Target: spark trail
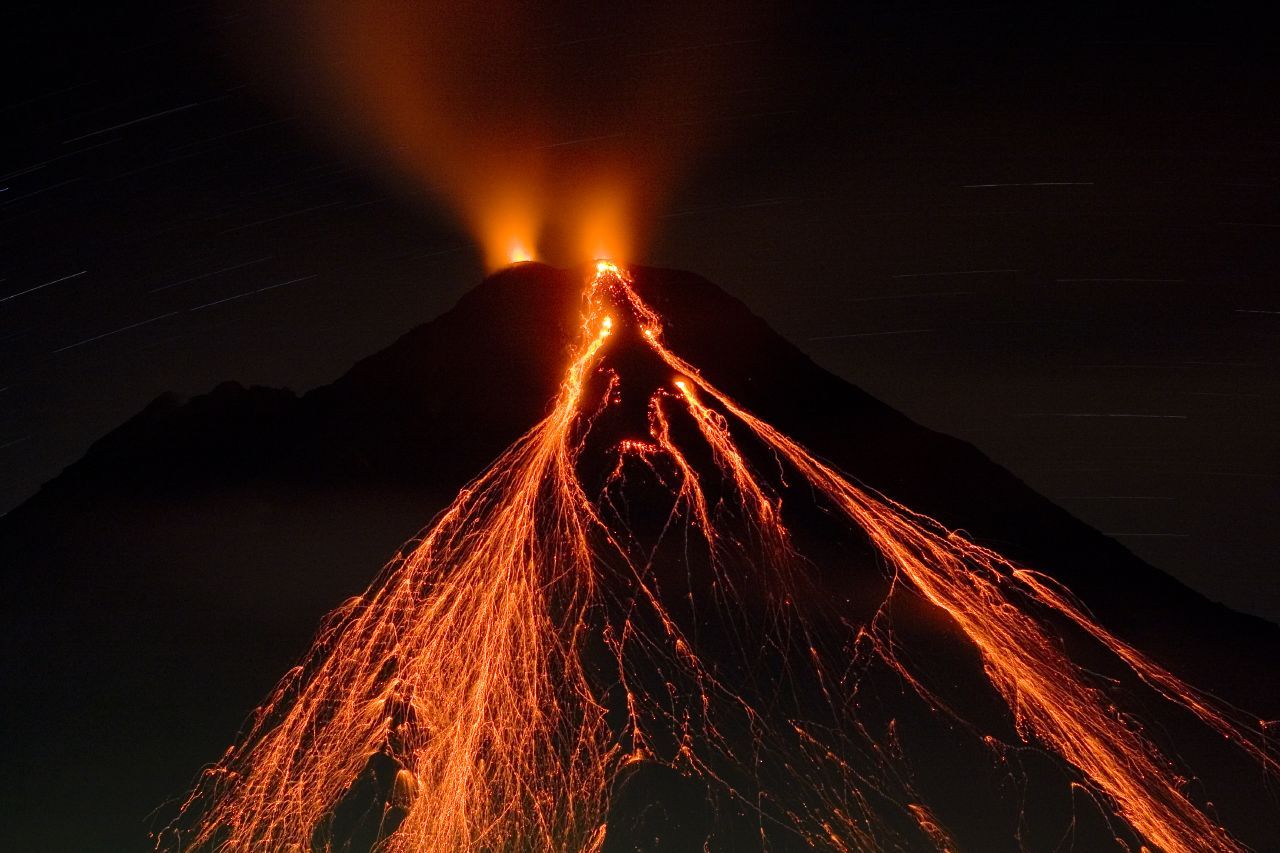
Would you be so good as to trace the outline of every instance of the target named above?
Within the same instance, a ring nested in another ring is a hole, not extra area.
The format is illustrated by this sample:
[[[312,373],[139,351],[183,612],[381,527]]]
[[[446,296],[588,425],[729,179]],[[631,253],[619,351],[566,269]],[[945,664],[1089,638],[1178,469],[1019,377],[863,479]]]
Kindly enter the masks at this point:
[[[391,761],[395,777],[380,806],[379,851],[598,850],[605,839],[611,794],[620,774],[637,762],[653,762],[709,782],[754,815],[761,837],[784,831],[810,847],[843,851],[925,846],[953,849],[946,829],[917,795],[894,755],[857,717],[843,680],[854,638],[835,649],[817,638],[793,597],[807,566],[791,542],[778,489],[754,469],[734,433],[749,435],[866,537],[888,566],[895,586],[909,589],[946,614],[979,652],[987,678],[1007,703],[1020,736],[1059,755],[1085,786],[1145,843],[1170,853],[1245,849],[1192,800],[1177,766],[1065,651],[1053,626],[1058,619],[1079,628],[1169,701],[1181,706],[1272,773],[1280,766],[1263,736],[1237,712],[1191,687],[1096,623],[1054,582],[865,489],[735,402],[663,343],[662,322],[619,267],[600,261],[584,292],[581,335],[550,411],[459,495],[369,589],[331,615],[306,660],[287,675],[235,744],[203,777],[158,845],[173,850],[330,850],[335,815],[378,757]],[[703,659],[698,639],[664,598],[657,572],[658,548],[636,549],[611,500],[638,466],[664,487],[671,500],[664,536],[678,523],[703,542],[726,631],[763,631],[779,656],[779,681],[817,686],[823,701],[805,708],[783,684],[750,692]],[[589,497],[580,472],[588,435],[619,394],[620,377],[604,365],[604,353],[621,330],[629,332],[674,375],[647,402],[648,438],[621,441],[601,496]],[[893,652],[893,643],[871,623],[857,632],[904,681],[928,698],[928,686]],[[676,418],[687,433],[699,436],[720,480],[712,484],[677,438]],[[756,627],[746,615],[748,593],[769,601]],[[741,755],[740,732],[749,732],[751,756]]]

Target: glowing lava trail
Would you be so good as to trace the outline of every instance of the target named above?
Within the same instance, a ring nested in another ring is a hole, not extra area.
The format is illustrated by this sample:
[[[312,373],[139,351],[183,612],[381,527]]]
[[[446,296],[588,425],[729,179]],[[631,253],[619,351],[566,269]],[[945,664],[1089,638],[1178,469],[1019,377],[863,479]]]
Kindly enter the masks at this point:
[[[909,589],[946,614],[980,654],[987,677],[1004,698],[1023,738],[1057,753],[1089,791],[1148,845],[1169,852],[1245,849],[1189,798],[1176,765],[1061,646],[1051,619],[1075,625],[1171,702],[1184,707],[1271,772],[1280,768],[1261,733],[1102,628],[1054,583],[887,499],[871,494],[730,399],[663,343],[662,322],[616,265],[601,261],[585,290],[582,334],[551,411],[454,500],[409,552],[393,561],[367,593],[332,615],[307,659],[286,677],[240,739],[202,779],[160,847],[236,851],[329,849],[340,811],[378,760],[387,768],[376,817],[380,851],[598,850],[604,840],[611,793],[619,773],[636,762],[654,762],[718,786],[758,822],[762,847],[769,832],[786,832],[812,848],[862,850],[922,845],[951,850],[949,835],[852,710],[848,687],[831,673],[848,671],[849,642],[834,650],[813,637],[791,594],[807,567],[793,548],[777,487],[756,473],[733,433],[741,430],[866,537],[890,569],[895,587]],[[673,498],[665,532],[680,520],[705,543],[718,602],[745,614],[745,586],[768,601],[762,622],[786,667],[784,677],[820,688],[823,708],[768,714],[760,698],[702,660],[699,642],[664,599],[654,562],[658,548],[641,554],[618,524],[612,498],[636,469],[648,472]],[[624,327],[674,374],[648,401],[648,438],[622,440],[601,496],[589,497],[580,470],[588,434],[621,393],[619,376],[604,366],[604,353]],[[858,632],[917,692],[929,691],[871,624]],[[720,478],[711,484],[678,434],[696,435]],[[743,757],[732,732],[749,731],[753,755]],[[619,588],[630,600],[618,617]]]

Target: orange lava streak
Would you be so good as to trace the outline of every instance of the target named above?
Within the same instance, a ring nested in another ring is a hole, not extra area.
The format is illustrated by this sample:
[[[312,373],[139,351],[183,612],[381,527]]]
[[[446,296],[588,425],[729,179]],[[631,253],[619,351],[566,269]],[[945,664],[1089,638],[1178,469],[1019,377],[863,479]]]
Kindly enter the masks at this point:
[[[765,825],[779,826],[815,847],[844,851],[906,846],[882,823],[868,794],[896,803],[924,840],[943,850],[955,847],[934,813],[916,798],[827,675],[844,663],[819,650],[789,595],[788,581],[799,566],[776,493],[751,467],[732,434],[730,416],[864,532],[901,581],[948,615],[981,653],[987,676],[1009,705],[1021,734],[1054,749],[1145,841],[1169,853],[1243,848],[1187,798],[1171,762],[1065,653],[1052,629],[1032,613],[1037,607],[1071,621],[1125,662],[1144,681],[1189,710],[1270,770],[1279,769],[1273,752],[1233,714],[1100,627],[1053,584],[894,502],[867,493],[785,435],[737,405],[662,343],[661,321],[614,263],[601,260],[585,291],[582,333],[550,412],[458,495],[408,554],[392,561],[371,589],[330,616],[306,662],[291,672],[181,809],[196,825],[161,834],[162,847],[237,851],[327,849],[335,813],[378,758],[396,769],[379,827],[379,851],[594,851],[603,844],[610,787],[619,768],[642,761],[663,763],[716,784]],[[835,723],[824,727],[786,716],[780,726],[700,660],[696,641],[664,607],[651,566],[630,558],[582,487],[577,468],[594,415],[615,398],[617,375],[598,400],[587,389],[615,327],[609,310],[628,312],[648,346],[679,378],[649,399],[649,441],[623,440],[604,491],[622,484],[624,460],[637,457],[672,490],[672,517],[685,517],[709,544],[712,570],[727,591],[743,580],[724,576],[731,543],[780,587],[771,605],[788,627],[769,641],[797,671],[787,676],[820,687]],[[688,415],[733,495],[749,542],[732,540],[722,503],[710,504],[697,470],[673,438],[670,407]],[[733,788],[748,762],[766,755],[788,774],[776,791],[748,795]],[[621,621],[600,623],[604,563],[628,582],[631,601]],[[596,639],[617,661],[612,688],[587,675],[585,648]],[[753,734],[753,758],[736,756],[724,720]],[[611,732],[605,711],[609,690],[618,690],[627,722]],[[884,643],[872,643],[886,661],[920,692],[927,690]]]
[[[864,531],[894,569],[928,600],[948,614],[980,651],[988,676],[1010,705],[1021,732],[1044,742],[1079,770],[1088,783],[1107,796],[1124,819],[1149,842],[1168,852],[1244,849],[1187,798],[1169,760],[1062,651],[1055,636],[1018,603],[1014,582],[1033,592],[1033,599],[1072,619],[1149,682],[1272,769],[1276,759],[1252,732],[1234,723],[1206,697],[1088,619],[1081,610],[1029,572],[1014,567],[999,556],[898,505],[873,498],[787,436],[742,409],[663,345],[655,334],[649,343],[671,368],[687,376],[793,466]]]
[[[785,565],[790,551],[787,532],[780,517],[780,503],[771,498],[748,466],[732,437],[728,425],[723,416],[702,404],[687,380],[678,378],[674,383],[682,395],[704,439],[711,448],[717,464],[735,486],[756,529],[762,537],[765,550],[763,556],[779,569]],[[652,346],[657,346],[655,336],[646,336]]]
[[[707,500],[695,470],[671,438],[669,422],[661,406],[661,396],[655,394],[650,403],[650,430],[658,446],[673,461],[680,475],[680,484],[677,494],[677,504],[683,503],[692,513],[694,523],[702,530],[710,545],[714,548],[716,540],[715,526],[711,520]]]
[[[552,851],[589,848],[600,835],[608,759],[602,711],[595,703],[580,662],[579,643],[594,572],[589,535],[597,520],[573,469],[579,447],[574,436],[585,381],[611,331],[595,302],[588,306],[585,335],[549,415],[521,438],[447,508],[412,553],[390,566],[375,591],[349,604],[320,637],[310,662],[285,681],[258,715],[242,744],[231,749],[186,807],[208,797],[196,832],[177,843],[183,849],[211,845],[230,852],[303,848],[377,755],[390,756],[400,767],[395,789],[403,815],[382,849],[389,851],[443,851],[505,848]]]

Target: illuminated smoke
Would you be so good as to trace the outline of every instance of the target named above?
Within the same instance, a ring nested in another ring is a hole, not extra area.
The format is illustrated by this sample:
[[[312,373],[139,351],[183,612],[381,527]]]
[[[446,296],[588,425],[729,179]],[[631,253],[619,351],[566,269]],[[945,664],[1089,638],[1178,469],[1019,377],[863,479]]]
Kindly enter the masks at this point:
[[[900,773],[894,748],[861,722],[847,682],[848,649],[867,645],[921,696],[931,695],[921,676],[899,658],[878,620],[849,628],[848,642],[834,649],[816,639],[795,591],[809,568],[796,551],[777,490],[751,466],[741,442],[758,442],[881,555],[895,583],[942,610],[981,656],[986,676],[1007,703],[1020,737],[1060,756],[1076,781],[1149,846],[1171,853],[1245,849],[1189,796],[1183,774],[1087,670],[1069,658],[1046,616],[1074,623],[1169,701],[1186,709],[1270,773],[1280,768],[1262,732],[1098,626],[1058,585],[881,496],[873,495],[732,400],[665,344],[661,317],[640,298],[624,269],[601,261],[585,289],[581,334],[550,412],[471,483],[366,593],[331,616],[306,661],[286,677],[243,736],[205,776],[160,844],[171,849],[304,850],[328,844],[335,814],[378,759],[395,768],[382,813],[384,851],[595,850],[604,841],[612,784],[629,766],[648,761],[700,778],[771,826],[783,827],[814,848],[841,851],[927,846],[953,850],[948,831]],[[722,677],[660,592],[653,552],[638,553],[617,522],[613,500],[635,470],[650,472],[670,497],[669,535],[679,528],[704,544],[725,620],[757,598],[767,600],[763,647],[779,650],[782,677],[819,688],[827,700],[821,715],[799,707],[765,709],[758,697]],[[581,475],[587,436],[627,389],[604,357],[623,335],[665,364],[672,377],[648,398],[648,437],[618,442],[602,495],[588,495]],[[698,473],[693,454],[709,456],[716,478]]]
[[[755,37],[764,14],[749,3],[654,3],[574,8],[557,3],[511,2],[414,3],[403,0],[296,0],[275,11],[276,26],[254,52],[288,97],[301,100],[333,138],[386,165],[394,182],[446,202],[481,244],[490,269],[521,260],[548,258],[576,263],[600,257],[633,258],[641,248],[658,206],[709,138],[732,116],[738,93],[749,89],[762,66]]]

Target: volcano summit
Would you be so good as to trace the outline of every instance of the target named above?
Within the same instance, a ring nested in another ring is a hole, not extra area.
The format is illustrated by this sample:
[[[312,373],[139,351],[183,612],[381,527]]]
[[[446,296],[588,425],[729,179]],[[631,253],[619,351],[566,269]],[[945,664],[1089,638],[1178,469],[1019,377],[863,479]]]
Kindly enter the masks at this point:
[[[209,725],[263,673],[239,660],[266,647],[262,614],[297,656],[297,628],[329,591],[360,586],[351,558],[393,518],[366,527],[354,515],[409,501],[444,508],[361,595],[348,596],[222,758],[208,769],[156,840],[165,849],[539,850],[1076,849],[1246,850],[1271,844],[1265,780],[1280,767],[1258,715],[1275,714],[1278,629],[1211,604],[1046,502],[968,446],[927,431],[819,369],[723,293],[693,275],[599,264],[586,274],[526,264],[497,273],[448,315],[415,331],[331,385],[304,395],[229,386],[186,404],[160,399],[4,521],[4,548],[18,557],[19,656],[76,671],[75,684],[100,682],[116,661],[157,696],[158,720]],[[305,539],[264,563],[241,534],[265,508],[274,537]],[[77,694],[54,687],[22,697],[20,708],[53,709],[45,726],[68,722]],[[58,785],[58,770],[17,745],[29,791]],[[212,622],[175,625],[169,616],[184,598],[203,598]],[[186,671],[157,684],[157,648],[171,643]],[[67,640],[88,630],[112,639],[86,662]],[[228,568],[276,598],[251,602],[232,591]],[[87,720],[110,720],[109,689],[91,700]],[[97,587],[88,607],[65,601],[64,590]],[[232,612],[259,635],[226,631]],[[164,752],[163,726],[140,739]],[[178,543],[136,529],[179,530]]]

